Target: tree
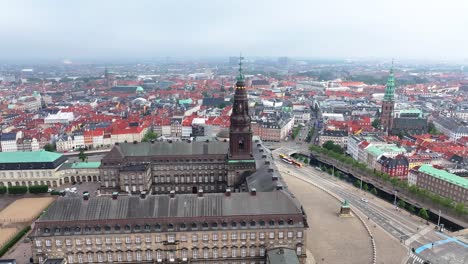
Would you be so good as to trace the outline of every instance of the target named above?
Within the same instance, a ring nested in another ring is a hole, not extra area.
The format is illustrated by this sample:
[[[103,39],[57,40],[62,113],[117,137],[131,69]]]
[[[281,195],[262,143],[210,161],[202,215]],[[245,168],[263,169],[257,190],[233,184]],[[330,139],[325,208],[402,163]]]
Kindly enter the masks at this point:
[[[207,98],[209,96],[207,91],[203,91],[202,94],[204,98]]]
[[[377,191],[375,187],[373,188],[372,188],[370,192],[372,193],[370,194],[377,195],[378,192]]]
[[[399,200],[397,204],[399,208],[405,209],[406,205],[406,204],[403,200]]]
[[[11,194],[23,194],[27,193],[28,189],[27,186],[10,186],[12,187],[8,187],[8,193]]]
[[[424,219],[425,220],[429,219],[429,216],[427,211],[423,208],[421,208],[418,213],[418,216]]]
[[[55,145],[49,143],[45,145],[44,148],[45,151],[51,151],[49,152],[55,151]]]
[[[234,91],[234,87],[230,86],[232,87],[229,87],[229,92],[233,92]]]
[[[354,183],[354,185],[356,188],[360,188],[361,182],[360,180],[356,180]]]
[[[225,92],[226,90],[223,84],[220,89],[221,92]]]
[[[413,205],[409,205],[407,208],[408,211],[412,214],[414,214],[416,211],[415,207]]]
[[[428,133],[432,135],[439,135],[441,134],[436,128],[435,126],[432,122],[428,124]]]
[[[148,131],[144,136],[142,140],[142,142],[149,142],[149,141],[157,139],[158,136],[157,133],[156,133],[152,131]]]
[[[79,154],[78,158],[83,162],[86,160],[87,160],[87,156],[86,153],[85,153],[83,148],[81,148]]]
[[[381,120],[378,118],[377,118],[373,120],[371,124],[375,129],[380,129],[381,125]]]
[[[462,203],[457,203],[455,207],[455,209],[456,213],[461,215],[466,213],[467,211],[464,204]]]
[[[337,144],[336,144],[332,141],[326,141],[323,145],[322,147],[326,149],[334,152],[339,154],[343,154],[343,150],[341,146]]]
[[[3,186],[0,186],[0,194],[5,194],[7,191],[7,187]]]
[[[48,191],[48,186],[46,185],[33,185],[28,187],[29,193],[47,193]]]
[[[367,184],[364,184],[363,186],[363,190],[367,192],[368,190],[369,192],[369,188]]]

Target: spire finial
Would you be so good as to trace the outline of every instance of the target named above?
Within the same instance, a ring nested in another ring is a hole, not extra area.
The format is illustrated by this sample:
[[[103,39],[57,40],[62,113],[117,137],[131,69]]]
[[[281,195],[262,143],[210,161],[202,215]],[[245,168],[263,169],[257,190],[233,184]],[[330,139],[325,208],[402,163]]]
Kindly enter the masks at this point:
[[[392,62],[390,72],[393,73],[394,65],[394,60],[392,57]]]
[[[237,79],[239,81],[243,81],[244,79],[244,75],[242,73],[242,60],[245,58],[243,58],[241,53],[240,52],[239,63],[239,75]]]

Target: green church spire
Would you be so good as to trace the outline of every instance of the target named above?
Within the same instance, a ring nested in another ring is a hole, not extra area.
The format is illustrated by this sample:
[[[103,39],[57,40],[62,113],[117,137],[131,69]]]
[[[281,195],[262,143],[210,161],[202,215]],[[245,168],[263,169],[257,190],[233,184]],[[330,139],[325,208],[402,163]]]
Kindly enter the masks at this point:
[[[386,85],[385,93],[384,97],[384,101],[394,101],[395,85],[395,80],[393,66],[393,59],[392,61],[392,65]]]
[[[244,76],[242,72],[242,60],[245,59],[241,56],[243,55],[240,55],[239,62],[239,74],[237,78],[237,81],[244,81]]]

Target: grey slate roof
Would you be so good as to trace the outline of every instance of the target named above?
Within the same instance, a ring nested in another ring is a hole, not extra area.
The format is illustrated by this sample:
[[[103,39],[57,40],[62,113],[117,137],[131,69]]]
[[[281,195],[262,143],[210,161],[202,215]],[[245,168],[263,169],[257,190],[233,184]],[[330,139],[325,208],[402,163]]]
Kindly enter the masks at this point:
[[[121,152],[123,156],[160,156],[183,155],[187,155],[226,154],[228,153],[228,143],[215,141],[211,141],[209,142],[171,142],[173,143],[165,142],[156,142],[152,143],[148,142],[144,142],[135,144],[131,143],[121,143],[114,148]]]
[[[301,214],[301,211],[292,198],[284,191],[274,191],[272,192],[259,192],[254,196],[247,192],[239,193],[231,193],[230,197],[222,193],[207,193],[200,197],[195,194],[179,194],[172,198],[167,195],[157,195],[147,196],[144,200],[137,196],[120,196],[115,201],[109,197],[94,197],[87,201],[83,201],[80,197],[60,197],[41,217],[37,222],[58,221],[103,220],[180,217],[226,216],[269,215],[282,215]]]

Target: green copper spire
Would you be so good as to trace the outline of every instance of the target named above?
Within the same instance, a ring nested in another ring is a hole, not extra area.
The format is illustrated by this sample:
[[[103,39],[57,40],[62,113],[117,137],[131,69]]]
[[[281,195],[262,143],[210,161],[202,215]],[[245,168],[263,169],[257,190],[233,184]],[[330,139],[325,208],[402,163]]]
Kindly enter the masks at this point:
[[[242,60],[245,59],[241,56],[243,55],[240,55],[239,62],[239,74],[237,78],[237,81],[244,81],[244,76],[242,72]]]
[[[392,64],[386,86],[384,98],[384,101],[394,101],[395,85],[395,80],[393,66],[393,61],[392,59]]]

